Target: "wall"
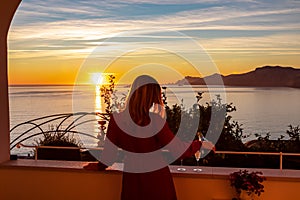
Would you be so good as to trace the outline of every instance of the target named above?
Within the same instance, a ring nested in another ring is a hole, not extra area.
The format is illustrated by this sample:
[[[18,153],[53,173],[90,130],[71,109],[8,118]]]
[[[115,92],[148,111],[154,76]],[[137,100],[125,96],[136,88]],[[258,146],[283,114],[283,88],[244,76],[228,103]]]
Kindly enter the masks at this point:
[[[99,199],[110,200],[119,199],[121,188],[121,177],[120,173],[108,173],[83,172],[71,170],[66,171],[56,170],[44,170],[24,169],[20,170],[14,169],[4,169],[0,171],[1,182],[0,180],[0,200],[15,200],[19,199],[26,200],[67,200],[71,199],[74,200],[80,199],[93,200],[101,200]]]
[[[107,172],[93,172],[82,170],[73,170],[53,169],[49,168],[41,169],[21,167],[0,167],[0,200],[15,200],[15,199],[30,200],[40,199],[47,200],[66,200],[70,199],[75,200],[79,199],[118,200],[120,195],[121,187],[121,173],[113,171]],[[209,175],[177,174],[173,174],[178,200],[200,199],[203,200],[231,200],[234,194],[233,189],[229,186],[228,175]],[[259,199],[268,200],[280,200],[285,199],[292,200],[296,200],[300,199],[300,177],[296,178],[285,178],[267,177],[267,181],[264,183],[266,191]]]
[[[9,160],[9,141],[10,143],[9,134],[9,112],[8,89],[7,65],[7,35],[13,15],[19,4],[21,0],[1,0],[0,3],[0,163],[4,161]]]

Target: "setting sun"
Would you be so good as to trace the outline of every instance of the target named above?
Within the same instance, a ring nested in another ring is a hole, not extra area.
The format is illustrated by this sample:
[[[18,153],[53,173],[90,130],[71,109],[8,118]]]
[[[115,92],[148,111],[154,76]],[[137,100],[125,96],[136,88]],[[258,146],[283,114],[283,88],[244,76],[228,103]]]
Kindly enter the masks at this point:
[[[92,73],[91,76],[90,81],[92,84],[99,85],[103,84],[104,76],[102,73]]]

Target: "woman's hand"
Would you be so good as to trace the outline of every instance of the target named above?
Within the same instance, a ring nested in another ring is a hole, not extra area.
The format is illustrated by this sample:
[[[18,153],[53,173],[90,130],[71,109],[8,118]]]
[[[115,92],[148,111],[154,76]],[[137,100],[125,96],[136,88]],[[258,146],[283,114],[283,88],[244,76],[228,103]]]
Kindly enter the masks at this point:
[[[202,147],[206,149],[213,150],[214,153],[216,150],[215,146],[212,142],[208,141],[203,141],[202,143]]]

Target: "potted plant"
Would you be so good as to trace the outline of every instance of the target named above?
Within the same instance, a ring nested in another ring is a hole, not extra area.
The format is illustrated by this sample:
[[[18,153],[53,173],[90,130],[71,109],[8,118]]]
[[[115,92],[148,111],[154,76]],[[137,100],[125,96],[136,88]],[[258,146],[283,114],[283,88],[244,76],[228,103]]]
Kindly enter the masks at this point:
[[[42,135],[45,137],[39,139],[36,143],[39,147],[35,153],[37,153],[37,157],[38,159],[51,160],[62,160],[79,161],[81,160],[81,156],[80,149],[77,148],[81,146],[80,145],[78,141],[71,135],[62,131],[48,131],[50,132],[46,132]],[[60,148],[50,148],[54,146],[57,147],[71,147],[70,149],[64,148],[58,149]]]
[[[236,172],[234,172],[229,175],[230,185],[235,188],[238,197],[237,198],[233,198],[233,200],[238,200],[249,199],[253,200],[254,199],[258,199],[258,198],[264,190],[264,186],[262,182],[267,179],[262,175],[263,173],[258,171],[254,172],[250,172],[247,170],[240,170]]]

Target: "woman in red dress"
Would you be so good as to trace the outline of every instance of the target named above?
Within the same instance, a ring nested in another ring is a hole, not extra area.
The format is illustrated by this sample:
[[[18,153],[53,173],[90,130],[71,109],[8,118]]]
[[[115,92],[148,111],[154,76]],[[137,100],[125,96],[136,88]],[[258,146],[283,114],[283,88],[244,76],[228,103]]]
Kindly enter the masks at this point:
[[[122,186],[121,200],[177,200],[176,193],[172,177],[167,162],[164,157],[161,150],[165,148],[169,150],[175,158],[181,158],[193,156],[200,149],[201,145],[200,140],[194,140],[191,144],[183,142],[172,133],[165,120],[165,116],[161,94],[161,88],[157,81],[148,75],[143,75],[136,78],[131,87],[126,103],[124,111],[112,115],[108,127],[104,148],[98,164],[92,163],[84,167],[87,169],[94,169],[103,170],[108,166],[112,165],[117,155],[118,147],[124,151],[124,164]],[[208,148],[214,148],[212,144],[207,144]]]

